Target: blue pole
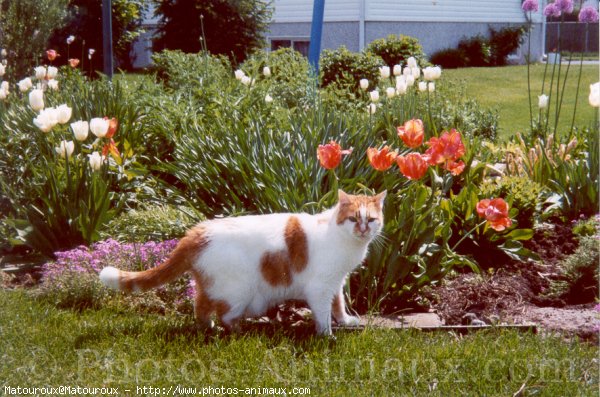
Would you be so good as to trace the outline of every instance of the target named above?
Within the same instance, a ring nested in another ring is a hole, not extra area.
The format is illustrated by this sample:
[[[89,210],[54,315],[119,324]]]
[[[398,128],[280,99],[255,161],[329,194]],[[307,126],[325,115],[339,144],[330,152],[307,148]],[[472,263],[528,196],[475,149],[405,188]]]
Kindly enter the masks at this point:
[[[309,49],[309,62],[312,66],[316,74],[318,74],[319,66],[319,61],[321,42],[324,13],[325,0],[314,0],[310,42]]]
[[[102,15],[103,37],[103,70],[105,75],[111,80],[113,76],[113,56],[112,33],[112,19],[111,0],[102,0]]]

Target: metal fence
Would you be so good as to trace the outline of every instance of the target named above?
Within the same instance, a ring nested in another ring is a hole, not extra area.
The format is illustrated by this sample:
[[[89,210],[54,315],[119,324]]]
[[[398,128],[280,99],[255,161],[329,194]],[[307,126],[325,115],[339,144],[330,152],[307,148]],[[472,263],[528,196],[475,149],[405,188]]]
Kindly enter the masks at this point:
[[[559,37],[560,39],[560,47],[561,51],[596,53],[599,51],[599,26],[597,23],[593,24],[586,24],[575,22],[563,22],[562,24],[557,22],[548,22],[546,28],[546,52],[551,52],[559,47]]]

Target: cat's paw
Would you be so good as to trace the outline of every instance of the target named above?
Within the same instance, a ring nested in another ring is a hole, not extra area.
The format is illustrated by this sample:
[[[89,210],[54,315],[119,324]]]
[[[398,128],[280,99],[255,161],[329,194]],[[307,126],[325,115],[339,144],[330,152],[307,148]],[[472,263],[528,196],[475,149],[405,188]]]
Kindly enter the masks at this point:
[[[347,315],[340,321],[340,325],[345,326],[352,327],[356,327],[360,325],[360,318],[356,316],[353,316]]]

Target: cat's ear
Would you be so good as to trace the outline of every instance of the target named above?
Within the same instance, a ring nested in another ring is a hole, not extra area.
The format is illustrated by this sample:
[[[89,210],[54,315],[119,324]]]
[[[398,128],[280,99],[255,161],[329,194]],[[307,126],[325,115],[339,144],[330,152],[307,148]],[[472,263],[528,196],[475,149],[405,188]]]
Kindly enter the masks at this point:
[[[387,195],[387,190],[385,190],[377,195],[373,198],[380,204],[380,208],[383,208],[384,204],[384,201]]]
[[[340,205],[348,204],[352,203],[351,202],[349,195],[342,190],[340,189],[338,189],[338,201]]]

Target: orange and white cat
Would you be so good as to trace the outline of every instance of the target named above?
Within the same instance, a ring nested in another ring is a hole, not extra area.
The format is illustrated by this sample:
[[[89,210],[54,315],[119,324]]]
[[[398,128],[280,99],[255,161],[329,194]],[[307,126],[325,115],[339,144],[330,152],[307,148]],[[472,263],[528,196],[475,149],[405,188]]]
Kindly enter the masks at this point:
[[[358,325],[359,318],[347,314],[343,291],[346,276],[364,260],[370,243],[380,232],[383,224],[382,209],[386,191],[374,196],[350,195],[340,190],[337,206],[318,214],[277,214],[235,217],[205,221],[188,231],[167,260],[159,266],[143,272],[125,272],[112,267],[103,268],[99,277],[105,285],[121,291],[140,291],[156,287],[175,279],[186,272],[190,272],[196,283],[195,316],[202,325],[211,326],[211,316],[214,312],[224,326],[231,327],[241,318],[261,315],[271,307],[290,299],[306,301],[313,314],[318,334],[331,335],[331,315],[341,325]]]

